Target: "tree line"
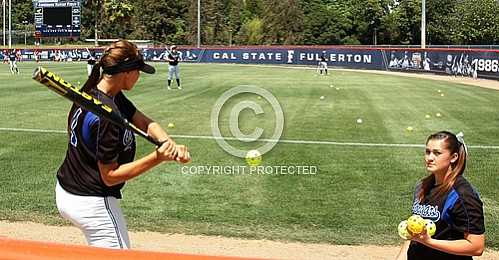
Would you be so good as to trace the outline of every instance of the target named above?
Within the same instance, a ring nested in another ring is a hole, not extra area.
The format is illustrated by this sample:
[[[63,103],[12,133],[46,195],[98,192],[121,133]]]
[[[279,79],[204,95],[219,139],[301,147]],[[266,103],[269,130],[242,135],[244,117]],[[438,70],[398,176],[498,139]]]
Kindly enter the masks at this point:
[[[201,0],[201,45],[280,45],[284,44],[303,45],[321,45],[325,44],[364,45],[382,44],[387,45],[416,45],[420,43],[421,11],[421,0]],[[81,27],[81,38],[94,38],[96,28],[99,38],[149,39],[159,44],[197,44],[197,20],[198,0],[82,0]],[[490,45],[499,44],[499,0],[426,0],[427,44],[440,45]],[[24,0],[13,0],[13,24],[21,26],[23,21],[33,24],[33,8],[32,1]]]

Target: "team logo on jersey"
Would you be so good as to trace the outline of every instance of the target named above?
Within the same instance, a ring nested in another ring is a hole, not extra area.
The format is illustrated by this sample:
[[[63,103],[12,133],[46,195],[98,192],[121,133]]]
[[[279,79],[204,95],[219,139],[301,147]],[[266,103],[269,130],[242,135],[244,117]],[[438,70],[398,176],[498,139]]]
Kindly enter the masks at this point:
[[[124,134],[123,137],[123,144],[125,147],[124,151],[125,150],[126,151],[132,148],[132,144],[134,143],[134,137],[133,132],[127,129],[126,129]]]
[[[418,203],[420,202],[416,199],[413,204],[413,208],[412,210],[413,214],[417,214],[426,219],[429,219],[435,222],[439,221],[440,217],[440,212],[438,208],[438,205],[436,206],[426,204],[424,205]]]
[[[70,142],[72,146],[77,147],[78,140],[75,131],[75,129],[78,123],[78,119],[79,117],[82,113],[82,109],[80,108],[78,108],[75,112],[71,121],[70,128],[71,129],[70,134]]]

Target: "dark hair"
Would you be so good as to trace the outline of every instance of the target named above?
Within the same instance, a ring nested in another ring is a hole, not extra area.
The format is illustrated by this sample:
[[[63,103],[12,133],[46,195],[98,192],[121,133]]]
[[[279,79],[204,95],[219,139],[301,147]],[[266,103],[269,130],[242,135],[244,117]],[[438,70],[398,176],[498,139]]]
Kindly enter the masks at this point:
[[[81,89],[83,91],[87,91],[93,88],[95,88],[102,78],[101,72],[101,68],[106,67],[111,67],[123,62],[128,59],[139,59],[140,55],[136,45],[126,40],[121,40],[114,42],[108,47],[104,51],[102,56],[96,64],[95,64],[89,77]]]
[[[455,134],[447,131],[441,131],[431,135],[427,138],[426,145],[431,140],[443,140],[443,142],[446,146],[445,148],[449,150],[451,154],[457,153],[458,159],[453,163],[451,163],[451,173],[444,177],[443,184],[436,188],[435,197],[439,197],[444,195],[451,190],[455,182],[457,177],[463,174],[466,167],[466,161],[467,157],[466,150],[464,144],[459,141]],[[435,181],[435,176],[432,174],[421,180],[421,187],[417,196],[420,202],[424,200],[425,196],[429,191],[433,185]]]

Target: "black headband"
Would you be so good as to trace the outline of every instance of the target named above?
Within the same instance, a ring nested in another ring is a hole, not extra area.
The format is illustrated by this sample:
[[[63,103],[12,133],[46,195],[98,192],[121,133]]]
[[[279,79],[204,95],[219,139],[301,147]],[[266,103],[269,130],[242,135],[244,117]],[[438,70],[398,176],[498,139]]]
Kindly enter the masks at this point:
[[[154,67],[150,66],[151,65],[146,64],[141,56],[137,58],[123,61],[111,66],[103,67],[103,73],[110,75],[117,74],[117,73],[130,71],[138,69],[146,73],[151,74],[155,73],[155,71]]]

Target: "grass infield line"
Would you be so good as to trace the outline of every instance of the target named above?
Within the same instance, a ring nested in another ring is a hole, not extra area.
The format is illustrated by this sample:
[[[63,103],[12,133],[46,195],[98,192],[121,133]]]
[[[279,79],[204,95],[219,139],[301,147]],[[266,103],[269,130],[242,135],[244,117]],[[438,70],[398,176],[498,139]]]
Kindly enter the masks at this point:
[[[323,141],[295,140],[287,140],[265,139],[259,139],[258,142],[276,142],[280,143],[301,144],[312,144],[325,145],[348,146],[378,147],[389,147],[412,148],[424,148],[426,145],[418,144],[405,144],[373,143],[345,142]],[[47,133],[67,134],[67,131],[60,130],[40,129],[7,128],[0,128],[0,131],[15,132]],[[219,139],[235,141],[240,140],[248,140],[252,141],[254,139],[248,139],[242,138],[240,139],[232,137],[224,137],[222,138],[210,136],[182,135],[171,135],[169,136],[177,138],[196,139],[200,139],[215,140]],[[499,149],[499,146],[495,145],[468,145],[468,148],[475,149]]]

